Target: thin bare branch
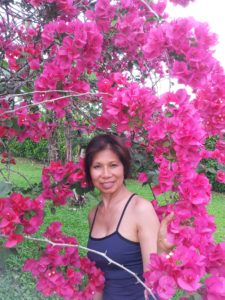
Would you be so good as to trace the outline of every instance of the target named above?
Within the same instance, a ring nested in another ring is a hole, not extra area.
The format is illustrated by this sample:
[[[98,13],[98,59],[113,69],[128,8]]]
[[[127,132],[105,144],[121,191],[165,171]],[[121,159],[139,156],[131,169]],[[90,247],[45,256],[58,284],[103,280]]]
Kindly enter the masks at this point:
[[[170,65],[169,59],[169,55],[167,50],[166,49],[164,53],[165,55],[166,61],[168,68],[168,73],[169,87],[169,93],[171,90],[172,83],[171,78],[171,69],[172,69]]]
[[[149,186],[154,199],[157,200],[155,193],[154,193],[152,188],[151,183],[148,183]]]
[[[46,103],[50,103],[64,99],[70,97],[79,97],[83,96],[92,95],[97,96],[97,94],[95,93],[88,92],[86,93],[78,93],[66,95],[57,98],[45,100],[41,102],[37,103],[33,103],[29,104],[19,107],[16,108],[11,110],[5,111],[0,114],[0,116],[7,114],[14,113],[14,112],[22,109],[39,105],[42,105]],[[101,94],[105,94],[109,95],[108,93],[102,93]],[[42,93],[44,93],[43,90]]]
[[[150,12],[154,14],[158,21],[160,20],[160,17],[159,16],[151,7],[145,0],[140,0],[150,11]]]
[[[25,176],[21,173],[18,171],[17,171],[10,169],[11,174],[12,173],[17,174],[20,176],[27,182],[31,189],[34,188],[34,187],[26,177],[27,176]],[[4,171],[3,167],[1,170],[0,168],[0,172],[3,174],[2,172]],[[8,172],[7,170],[6,172]]]
[[[8,179],[5,175],[2,168],[1,170],[0,168],[0,174],[1,174],[3,179],[7,182],[8,182]]]
[[[136,278],[137,282],[139,283],[150,293],[154,300],[157,300],[151,289],[138,277],[138,275],[122,265],[117,262],[113,260],[104,253],[100,252],[90,248],[77,244],[57,243],[45,238],[36,238],[25,235],[24,237],[29,240],[32,240],[38,242],[42,242],[50,244],[54,246],[69,247],[78,248],[94,253],[103,257],[107,260],[109,264],[113,264],[127,272]],[[0,237],[7,238],[5,235],[1,235],[0,233]]]

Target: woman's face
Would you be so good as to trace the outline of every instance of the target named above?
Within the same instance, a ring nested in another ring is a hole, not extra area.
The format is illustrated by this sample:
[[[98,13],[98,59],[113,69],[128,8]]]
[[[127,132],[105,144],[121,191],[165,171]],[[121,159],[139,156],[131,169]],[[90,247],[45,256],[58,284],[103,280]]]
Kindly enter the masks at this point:
[[[98,189],[99,189],[102,194],[112,194],[116,192],[123,186],[124,178],[124,168],[122,163],[118,157],[113,151],[109,149],[105,149],[96,153],[93,159],[90,169],[90,173],[93,185]]]

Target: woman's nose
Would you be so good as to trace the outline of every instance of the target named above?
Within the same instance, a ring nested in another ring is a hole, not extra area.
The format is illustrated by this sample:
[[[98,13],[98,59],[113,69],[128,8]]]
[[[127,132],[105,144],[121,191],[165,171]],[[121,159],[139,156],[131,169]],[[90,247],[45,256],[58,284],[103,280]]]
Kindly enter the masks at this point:
[[[108,167],[104,167],[103,170],[103,174],[101,174],[105,177],[109,177],[110,175],[110,169]]]

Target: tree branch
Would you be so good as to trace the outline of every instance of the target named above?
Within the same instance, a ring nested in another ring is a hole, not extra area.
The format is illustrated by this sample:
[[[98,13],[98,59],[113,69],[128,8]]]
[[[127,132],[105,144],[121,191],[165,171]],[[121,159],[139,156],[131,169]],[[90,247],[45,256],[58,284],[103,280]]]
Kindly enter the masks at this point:
[[[105,95],[112,95],[108,93],[98,93],[98,94],[90,92],[86,92],[88,93],[82,93],[70,94],[62,96],[57,98],[45,100],[41,102],[34,103],[25,105],[20,107],[18,107],[14,109],[2,112],[0,115],[1,116],[6,114],[13,113],[16,111],[26,108],[35,106],[44,104],[45,103],[50,103],[56,101],[61,100],[65,98],[72,97],[77,97],[90,95],[93,96],[93,95],[95,96],[100,94]],[[49,91],[37,91],[28,93],[8,95],[8,97],[26,95],[36,93],[48,93],[58,91],[56,90],[53,90]],[[65,92],[64,90],[63,92]]]
[[[148,183],[149,186],[154,199],[155,200],[157,200],[155,193],[154,193],[152,188],[151,183]]]
[[[0,173],[5,181],[8,182],[8,179],[3,172],[3,169],[0,169]]]
[[[25,176],[21,173],[18,171],[12,170],[10,167],[10,173],[18,174],[20,176],[27,182],[31,190],[32,189],[34,188],[34,187],[26,177],[27,176]],[[4,170],[2,167],[0,170],[0,171],[2,175]],[[5,171],[8,172],[8,170]]]
[[[78,248],[94,253],[103,257],[107,260],[109,264],[113,264],[124,270],[136,278],[137,282],[138,282],[150,293],[154,300],[157,300],[151,289],[138,277],[136,273],[133,272],[127,268],[115,261],[108,257],[106,254],[81,245],[77,244],[57,243],[45,238],[36,238],[25,235],[24,237],[29,240],[32,240],[37,242],[41,242],[48,243],[54,246],[57,246]],[[7,238],[7,236],[0,234],[0,237]]]
[[[150,11],[150,12],[154,14],[158,21],[160,20],[160,17],[159,16],[151,7],[145,0],[140,0]]]

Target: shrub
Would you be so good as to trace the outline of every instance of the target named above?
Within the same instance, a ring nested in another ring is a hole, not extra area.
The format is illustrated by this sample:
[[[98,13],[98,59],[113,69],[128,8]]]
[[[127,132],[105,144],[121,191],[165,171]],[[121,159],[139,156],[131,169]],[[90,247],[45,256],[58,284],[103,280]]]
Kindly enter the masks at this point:
[[[213,191],[218,192],[224,193],[225,191],[225,185],[216,181],[215,177],[217,172],[220,168],[220,167],[217,161],[212,159],[203,159],[201,163],[203,168],[203,172],[207,175],[212,186]],[[216,141],[218,140],[218,136],[211,136],[213,137],[209,137],[206,141],[206,148],[209,150],[213,151],[215,148]]]
[[[14,156],[19,157],[34,159],[42,162],[46,162],[48,159],[48,141],[44,139],[42,139],[37,143],[34,142],[29,139],[27,139],[22,143],[19,142],[15,139],[13,139],[10,144],[9,146],[9,150],[11,151]]]

